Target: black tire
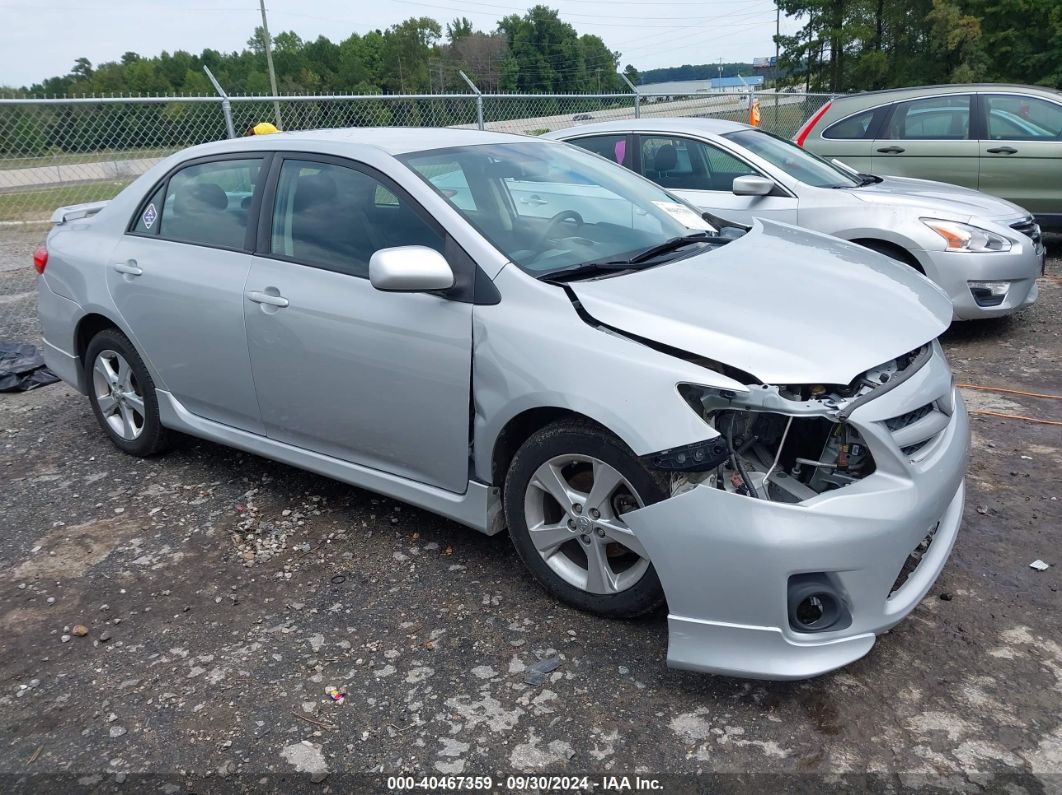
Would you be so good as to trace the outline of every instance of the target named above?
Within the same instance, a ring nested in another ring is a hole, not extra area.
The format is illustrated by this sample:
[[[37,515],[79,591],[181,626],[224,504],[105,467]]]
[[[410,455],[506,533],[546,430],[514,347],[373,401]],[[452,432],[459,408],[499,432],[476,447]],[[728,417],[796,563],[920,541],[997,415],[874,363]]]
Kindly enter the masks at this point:
[[[525,496],[538,468],[553,458],[572,454],[595,458],[615,469],[633,488],[643,505],[655,503],[670,495],[667,478],[646,468],[623,442],[600,426],[588,421],[565,420],[550,425],[533,434],[517,452],[510,465],[504,485],[504,506],[511,539],[518,555],[537,581],[551,594],[563,602],[578,609],[611,618],[633,618],[655,610],[664,604],[665,596],[658,577],[651,562],[636,583],[618,593],[594,594],[569,583],[550,567],[532,542],[525,511]]]
[[[862,240],[857,242],[864,247],[911,267],[924,275],[924,270],[915,258],[909,252],[898,246],[880,241],[870,240]]]
[[[124,452],[133,456],[144,457],[155,455],[167,449],[170,443],[170,432],[161,425],[155,385],[142,359],[128,338],[118,330],[112,328],[101,331],[92,338],[86,350],[84,361],[84,381],[94,413],[101,427],[115,446]],[[104,415],[94,379],[94,368],[99,356],[108,352],[117,353],[127,362],[131,370],[130,384],[142,395],[143,413],[137,412],[143,420],[136,438],[123,438],[111,425]]]

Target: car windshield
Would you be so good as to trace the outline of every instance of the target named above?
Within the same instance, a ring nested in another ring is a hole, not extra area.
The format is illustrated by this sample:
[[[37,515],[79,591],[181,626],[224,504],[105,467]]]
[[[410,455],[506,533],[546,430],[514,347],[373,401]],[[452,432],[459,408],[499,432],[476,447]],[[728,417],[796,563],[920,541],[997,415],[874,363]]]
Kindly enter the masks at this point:
[[[598,262],[612,266],[660,248],[660,255],[683,248],[673,242],[694,234],[715,234],[715,230],[689,205],[626,169],[572,146],[542,141],[477,145],[410,153],[399,158],[448,200],[473,226],[509,259],[536,278]]]
[[[858,177],[834,165],[787,140],[759,130],[748,129],[723,135],[727,138],[774,165],[790,176],[806,184],[819,188],[857,187],[863,184]]]

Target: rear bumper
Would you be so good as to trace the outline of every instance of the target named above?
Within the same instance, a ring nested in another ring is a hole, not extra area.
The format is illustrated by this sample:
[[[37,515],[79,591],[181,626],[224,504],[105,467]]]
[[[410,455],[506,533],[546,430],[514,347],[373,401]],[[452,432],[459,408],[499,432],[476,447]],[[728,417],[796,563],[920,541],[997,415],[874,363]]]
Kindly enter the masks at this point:
[[[50,289],[44,277],[38,277],[38,315],[42,331],[42,355],[48,368],[57,376],[81,391],[81,365],[74,349],[74,339],[78,321],[84,313],[81,306],[72,300],[60,296]]]
[[[876,635],[889,629],[915,608],[936,580],[955,542],[962,514],[969,431],[966,409],[950,383],[950,372],[940,355],[902,386],[854,411],[851,418],[873,451],[878,470],[863,480],[799,504],[769,502],[701,486],[624,516],[646,549],[664,586],[669,608],[669,666],[754,678],[796,679],[819,675],[857,659],[870,651]],[[813,633],[797,631],[790,626],[787,602],[790,576],[822,573],[839,591],[852,620],[840,630]],[[952,405],[947,425],[933,441],[911,457],[900,451],[883,420],[942,397]],[[911,554],[934,528],[933,541],[912,573],[899,585],[896,580]]]

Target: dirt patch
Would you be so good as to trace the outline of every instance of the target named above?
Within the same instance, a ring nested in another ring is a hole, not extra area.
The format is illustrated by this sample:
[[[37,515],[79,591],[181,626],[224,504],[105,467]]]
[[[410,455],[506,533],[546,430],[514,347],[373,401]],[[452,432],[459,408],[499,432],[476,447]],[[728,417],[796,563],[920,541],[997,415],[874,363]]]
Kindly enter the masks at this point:
[[[138,526],[129,520],[105,519],[76,525],[58,527],[38,539],[31,551],[34,556],[0,575],[9,582],[18,583],[43,579],[67,579],[83,577],[89,569],[103,561],[127,538],[134,536],[138,530]]]

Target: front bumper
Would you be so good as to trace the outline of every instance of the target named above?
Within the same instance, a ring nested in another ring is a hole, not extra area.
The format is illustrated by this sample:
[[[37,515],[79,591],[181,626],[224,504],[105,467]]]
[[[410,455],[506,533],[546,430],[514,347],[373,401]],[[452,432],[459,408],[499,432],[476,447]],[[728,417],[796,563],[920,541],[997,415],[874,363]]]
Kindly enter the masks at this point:
[[[650,555],[667,596],[670,632],[668,662],[673,667],[754,678],[799,679],[822,674],[859,658],[870,650],[877,634],[886,631],[914,609],[935,581],[953,546],[962,516],[969,431],[966,409],[951,382],[950,371],[939,350],[930,362],[901,386],[856,409],[850,418],[874,453],[877,471],[858,482],[795,505],[760,500],[701,486],[624,516]],[[789,577],[807,573],[825,573],[839,586],[852,621],[843,629],[812,634],[791,629],[787,607]],[[910,455],[904,453],[883,421],[933,401],[951,411],[946,424],[930,443]],[[910,553],[934,527],[936,531],[932,544],[906,582],[893,591],[894,584]]]
[[[936,251],[918,251],[917,256],[927,276],[946,291],[953,303],[954,318],[958,320],[981,319],[1008,315],[1033,304],[1037,300],[1038,290],[1035,280],[1042,274],[1045,252],[1042,242],[1038,245],[1030,239],[1017,235],[1022,241],[1012,244],[1011,251],[979,253]],[[980,306],[975,298],[969,282],[986,282],[1006,281],[1011,284],[1003,302],[995,306]],[[1016,236],[1011,229],[1011,239]]]

